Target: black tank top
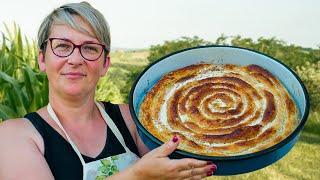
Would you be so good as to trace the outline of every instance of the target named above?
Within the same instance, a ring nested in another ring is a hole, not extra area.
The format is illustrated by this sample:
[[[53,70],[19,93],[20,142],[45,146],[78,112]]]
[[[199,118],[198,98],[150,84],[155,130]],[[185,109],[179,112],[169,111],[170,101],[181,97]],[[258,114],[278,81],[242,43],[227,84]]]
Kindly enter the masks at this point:
[[[33,112],[26,115],[25,118],[29,119],[34,126],[38,131],[42,137],[44,142],[44,156],[50,168],[52,173],[56,180],[78,180],[82,179],[83,174],[82,169],[82,165],[79,158],[75,152],[70,144],[56,131],[37,113]],[[130,150],[135,154],[139,155],[137,147],[125,123],[120,111],[119,106],[106,102],[104,102],[105,109],[107,113],[114,122],[124,138],[125,143]],[[96,158],[93,158],[82,155],[86,163],[107,157],[117,155],[125,152],[125,150],[112,132],[108,125],[107,127],[107,137],[104,149],[102,151]]]

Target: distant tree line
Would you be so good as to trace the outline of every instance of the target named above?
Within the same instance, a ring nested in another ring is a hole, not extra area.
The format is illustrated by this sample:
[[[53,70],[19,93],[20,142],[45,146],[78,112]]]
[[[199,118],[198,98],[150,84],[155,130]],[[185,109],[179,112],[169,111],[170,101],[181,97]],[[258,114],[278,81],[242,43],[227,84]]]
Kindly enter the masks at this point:
[[[200,38],[196,36],[192,37],[182,37],[178,39],[170,41],[166,41],[162,44],[154,45],[150,47],[150,54],[148,57],[149,62],[151,63],[168,54],[184,49],[198,46],[211,45],[222,45],[235,46],[255,50],[266,54],[277,59],[287,65],[298,74],[306,86],[308,90],[310,97],[311,105],[312,109],[316,109],[320,107],[320,46],[314,49],[312,48],[307,48],[287,43],[274,37],[272,38],[268,38],[260,37],[255,41],[251,38],[244,38],[239,35],[235,36],[226,36],[222,34],[214,41],[208,41]],[[137,74],[133,74],[134,76]]]

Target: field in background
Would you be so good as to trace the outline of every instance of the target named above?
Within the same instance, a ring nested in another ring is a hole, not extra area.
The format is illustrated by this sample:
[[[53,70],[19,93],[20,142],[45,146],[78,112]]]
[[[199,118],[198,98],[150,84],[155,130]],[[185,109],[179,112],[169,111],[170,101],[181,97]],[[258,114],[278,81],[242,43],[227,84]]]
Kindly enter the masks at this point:
[[[136,50],[128,51],[116,50],[118,51],[111,52],[110,56],[111,58],[111,63],[114,64],[128,64],[136,66],[144,66],[148,64],[148,62],[147,58],[149,54],[149,50]]]
[[[320,172],[318,168],[320,160],[320,112],[312,112],[309,117],[305,126],[297,143],[287,155],[277,162],[263,169],[253,172],[235,176],[217,177],[212,177],[206,179],[220,179],[222,180],[227,179],[320,179]],[[111,59],[112,65],[108,74],[101,82],[105,82],[110,80],[112,85],[115,85],[114,91],[112,95],[117,94],[119,98],[112,98],[108,100],[118,103],[127,102],[127,99],[121,97],[121,93],[125,91],[129,92],[131,85],[121,92],[121,89],[125,86],[125,82],[131,82],[129,70],[140,71],[148,64],[147,58],[148,54],[148,50],[140,50],[138,51],[116,51],[111,54]],[[107,95],[105,94],[98,94],[98,98],[106,100],[111,97],[110,90],[106,90]]]
[[[128,103],[129,93],[134,80],[137,76],[148,64],[147,58],[149,54],[149,50],[144,50],[126,51],[118,50],[110,53],[111,60],[111,65],[108,71],[106,76],[102,78],[99,82],[96,94],[96,98],[99,100],[110,101],[114,103]]]

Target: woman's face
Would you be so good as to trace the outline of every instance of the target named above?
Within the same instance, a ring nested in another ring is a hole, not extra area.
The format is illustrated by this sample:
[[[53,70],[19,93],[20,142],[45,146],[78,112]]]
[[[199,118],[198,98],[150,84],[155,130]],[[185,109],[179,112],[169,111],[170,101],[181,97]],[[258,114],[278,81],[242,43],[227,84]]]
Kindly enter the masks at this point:
[[[95,88],[98,81],[100,77],[105,75],[109,66],[110,62],[109,56],[105,57],[104,52],[102,54],[97,60],[93,61],[87,61],[82,57],[78,48],[75,48],[71,55],[67,57],[59,57],[52,52],[50,41],[47,41],[46,52],[40,52],[38,61],[40,69],[46,73],[49,81],[49,89],[50,93],[75,96],[79,97],[91,95],[94,95]],[[86,42],[101,43],[95,37],[92,29],[89,24],[82,20],[79,16],[75,16],[75,20],[77,24],[86,30],[90,35],[80,32],[74,29],[67,25],[61,24],[53,24],[50,32],[49,38],[60,38],[67,39],[77,45],[82,44]]]

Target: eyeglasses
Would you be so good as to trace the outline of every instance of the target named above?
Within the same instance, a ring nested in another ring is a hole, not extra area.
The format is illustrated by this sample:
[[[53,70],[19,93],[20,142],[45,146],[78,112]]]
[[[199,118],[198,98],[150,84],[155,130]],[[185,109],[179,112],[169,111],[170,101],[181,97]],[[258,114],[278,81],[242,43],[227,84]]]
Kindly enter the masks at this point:
[[[75,48],[78,48],[82,57],[87,60],[89,61],[93,61],[98,60],[104,50],[106,50],[105,45],[97,43],[92,42],[88,42],[78,45],[74,44],[74,43],[67,39],[59,38],[50,38],[44,42],[45,43],[46,41],[50,41],[52,51],[56,56],[61,57],[66,57],[70,56],[73,52]]]

